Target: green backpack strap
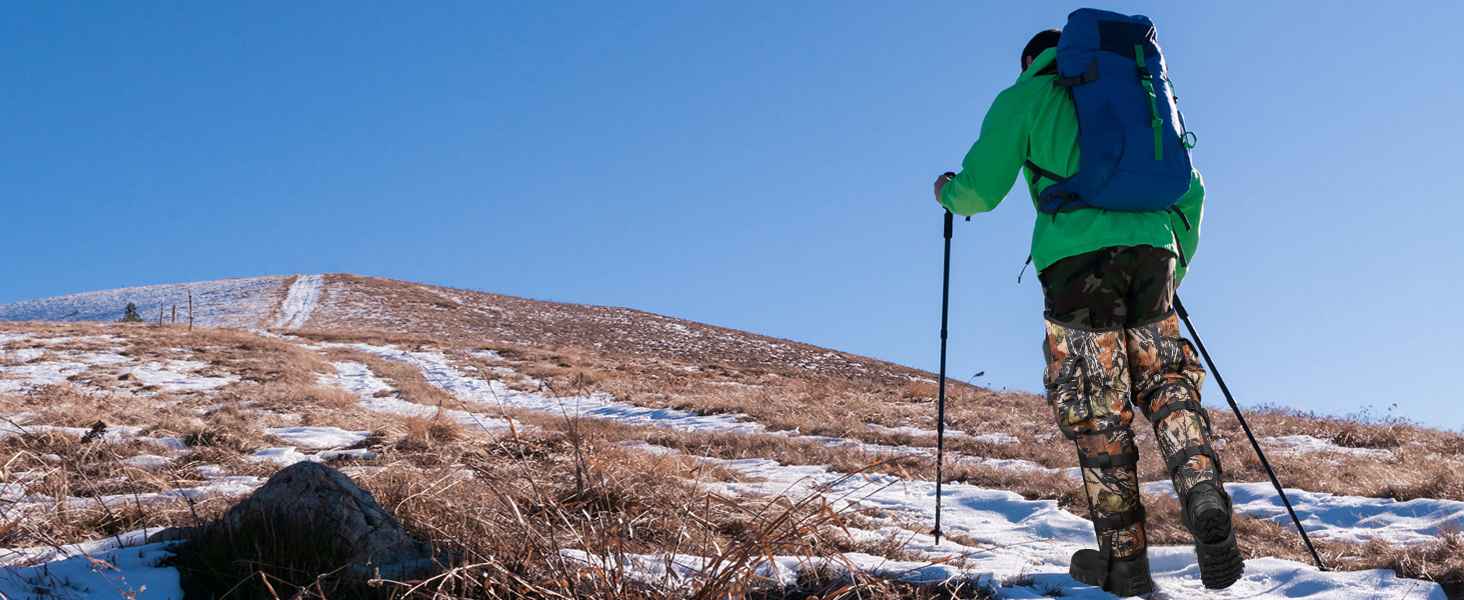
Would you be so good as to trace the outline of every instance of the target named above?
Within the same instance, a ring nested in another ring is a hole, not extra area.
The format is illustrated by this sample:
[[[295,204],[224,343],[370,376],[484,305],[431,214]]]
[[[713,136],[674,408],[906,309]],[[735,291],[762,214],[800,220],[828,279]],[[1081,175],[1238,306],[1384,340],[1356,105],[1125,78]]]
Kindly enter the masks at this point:
[[[1158,109],[1156,91],[1152,79],[1152,75],[1146,65],[1144,48],[1142,44],[1135,44],[1135,58],[1140,82],[1148,97],[1151,114],[1151,125],[1153,132],[1155,160],[1163,160],[1163,120]]]

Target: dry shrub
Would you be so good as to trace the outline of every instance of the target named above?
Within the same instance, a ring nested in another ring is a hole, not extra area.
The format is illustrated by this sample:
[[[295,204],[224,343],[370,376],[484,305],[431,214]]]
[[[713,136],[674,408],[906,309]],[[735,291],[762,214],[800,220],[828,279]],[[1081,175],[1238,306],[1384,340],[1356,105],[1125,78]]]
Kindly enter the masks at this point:
[[[1384,545],[1380,547],[1370,547],[1368,553],[1388,557],[1391,568],[1401,576],[1435,581],[1441,585],[1449,598],[1464,597],[1464,533],[1457,529],[1448,529],[1441,532],[1437,540],[1431,543],[1401,548]]]
[[[1009,490],[1017,493],[1030,500],[1041,499],[1056,499],[1065,508],[1079,507],[1082,511],[1086,511],[1085,501],[1082,497],[1080,483],[1061,473],[995,467],[978,464],[970,465],[960,464],[947,467],[948,480],[989,488]]]
[[[617,446],[600,446],[592,439],[559,436],[530,452],[504,450],[510,455],[535,457],[525,461],[486,460],[474,463],[478,481],[460,483],[449,493],[429,493],[438,482],[429,474],[395,470],[368,483],[386,505],[395,506],[404,523],[461,559],[455,566],[418,588],[446,598],[548,597],[605,598],[809,598],[813,592],[834,592],[827,597],[918,597],[881,595],[891,584],[867,581],[843,582],[846,592],[836,592],[831,578],[810,577],[805,590],[777,590],[753,575],[752,567],[768,554],[826,555],[837,550],[832,529],[843,518],[815,499],[726,499],[705,494],[680,477],[681,459],[628,451]],[[625,571],[626,554],[664,552],[691,553],[714,557],[716,573],[687,590],[667,582],[638,582]],[[591,565],[564,557],[561,549],[582,549],[600,563]]]
[[[464,438],[465,433],[462,427],[456,422],[443,417],[440,412],[430,418],[407,416],[402,419],[406,434],[394,446],[399,450],[413,452],[428,452]]]
[[[183,443],[190,447],[211,447],[241,453],[249,452],[264,445],[264,434],[257,428],[258,418],[245,413],[235,405],[228,405],[212,411],[203,416],[203,425],[185,432],[182,436]]]
[[[911,381],[905,385],[900,397],[907,400],[929,400],[938,396],[938,384],[927,381]]]

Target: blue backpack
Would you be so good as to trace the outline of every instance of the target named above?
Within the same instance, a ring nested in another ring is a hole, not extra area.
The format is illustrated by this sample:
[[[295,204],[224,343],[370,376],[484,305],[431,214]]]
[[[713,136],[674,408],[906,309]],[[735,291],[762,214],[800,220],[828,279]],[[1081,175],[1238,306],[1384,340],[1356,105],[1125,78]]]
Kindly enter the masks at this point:
[[[1097,9],[1079,9],[1070,14],[1057,47],[1057,78],[1054,85],[1068,89],[1075,106],[1079,127],[1079,170],[1069,178],[1061,178],[1028,160],[1026,164],[1035,184],[1041,177],[1057,181],[1038,196],[1039,211],[1055,214],[1067,210],[1091,207],[1119,211],[1141,212],[1170,209],[1189,188],[1192,165],[1189,152],[1195,136],[1185,132],[1152,21],[1143,15],[1129,16]]]

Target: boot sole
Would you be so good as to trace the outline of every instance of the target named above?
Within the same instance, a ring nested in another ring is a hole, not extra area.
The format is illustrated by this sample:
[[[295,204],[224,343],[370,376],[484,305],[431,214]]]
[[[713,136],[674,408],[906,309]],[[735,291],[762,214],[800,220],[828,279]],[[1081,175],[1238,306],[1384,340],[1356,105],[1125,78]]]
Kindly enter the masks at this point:
[[[1196,548],[1201,574],[1202,582],[1207,589],[1224,589],[1234,584],[1243,574],[1244,564],[1235,542],[1229,512],[1221,510],[1209,510],[1198,515],[1195,523],[1200,544]]]
[[[1228,511],[1214,509],[1203,512],[1196,518],[1197,536],[1200,542],[1208,544],[1217,544],[1222,542],[1229,536],[1231,529],[1231,520]]]

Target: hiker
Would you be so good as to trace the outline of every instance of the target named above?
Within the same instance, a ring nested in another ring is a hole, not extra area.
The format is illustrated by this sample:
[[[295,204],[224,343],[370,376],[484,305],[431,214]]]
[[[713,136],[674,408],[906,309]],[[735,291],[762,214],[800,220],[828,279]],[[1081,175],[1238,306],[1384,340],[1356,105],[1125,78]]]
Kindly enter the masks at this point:
[[[1180,502],[1185,526],[1193,533],[1204,586],[1217,589],[1231,586],[1244,570],[1232,527],[1231,502],[1221,484],[1220,460],[1210,442],[1209,416],[1199,403],[1204,371],[1191,344],[1181,336],[1172,298],[1196,251],[1202,215],[1203,182],[1187,156],[1193,138],[1184,131],[1149,19],[1085,9],[1073,12],[1065,29],[1039,32],[1021,52],[1021,76],[997,96],[982,123],[980,136],[963,160],[961,172],[941,174],[933,186],[938,203],[954,214],[970,215],[995,209],[1025,166],[1025,182],[1038,210],[1029,259],[1037,268],[1045,302],[1045,388],[1062,434],[1074,441],[1099,548],[1079,550],[1071,559],[1070,574],[1076,579],[1122,596],[1153,591],[1137,471],[1138,453],[1131,425],[1136,407],[1150,422]],[[1117,151],[1103,145],[1121,137]]]

